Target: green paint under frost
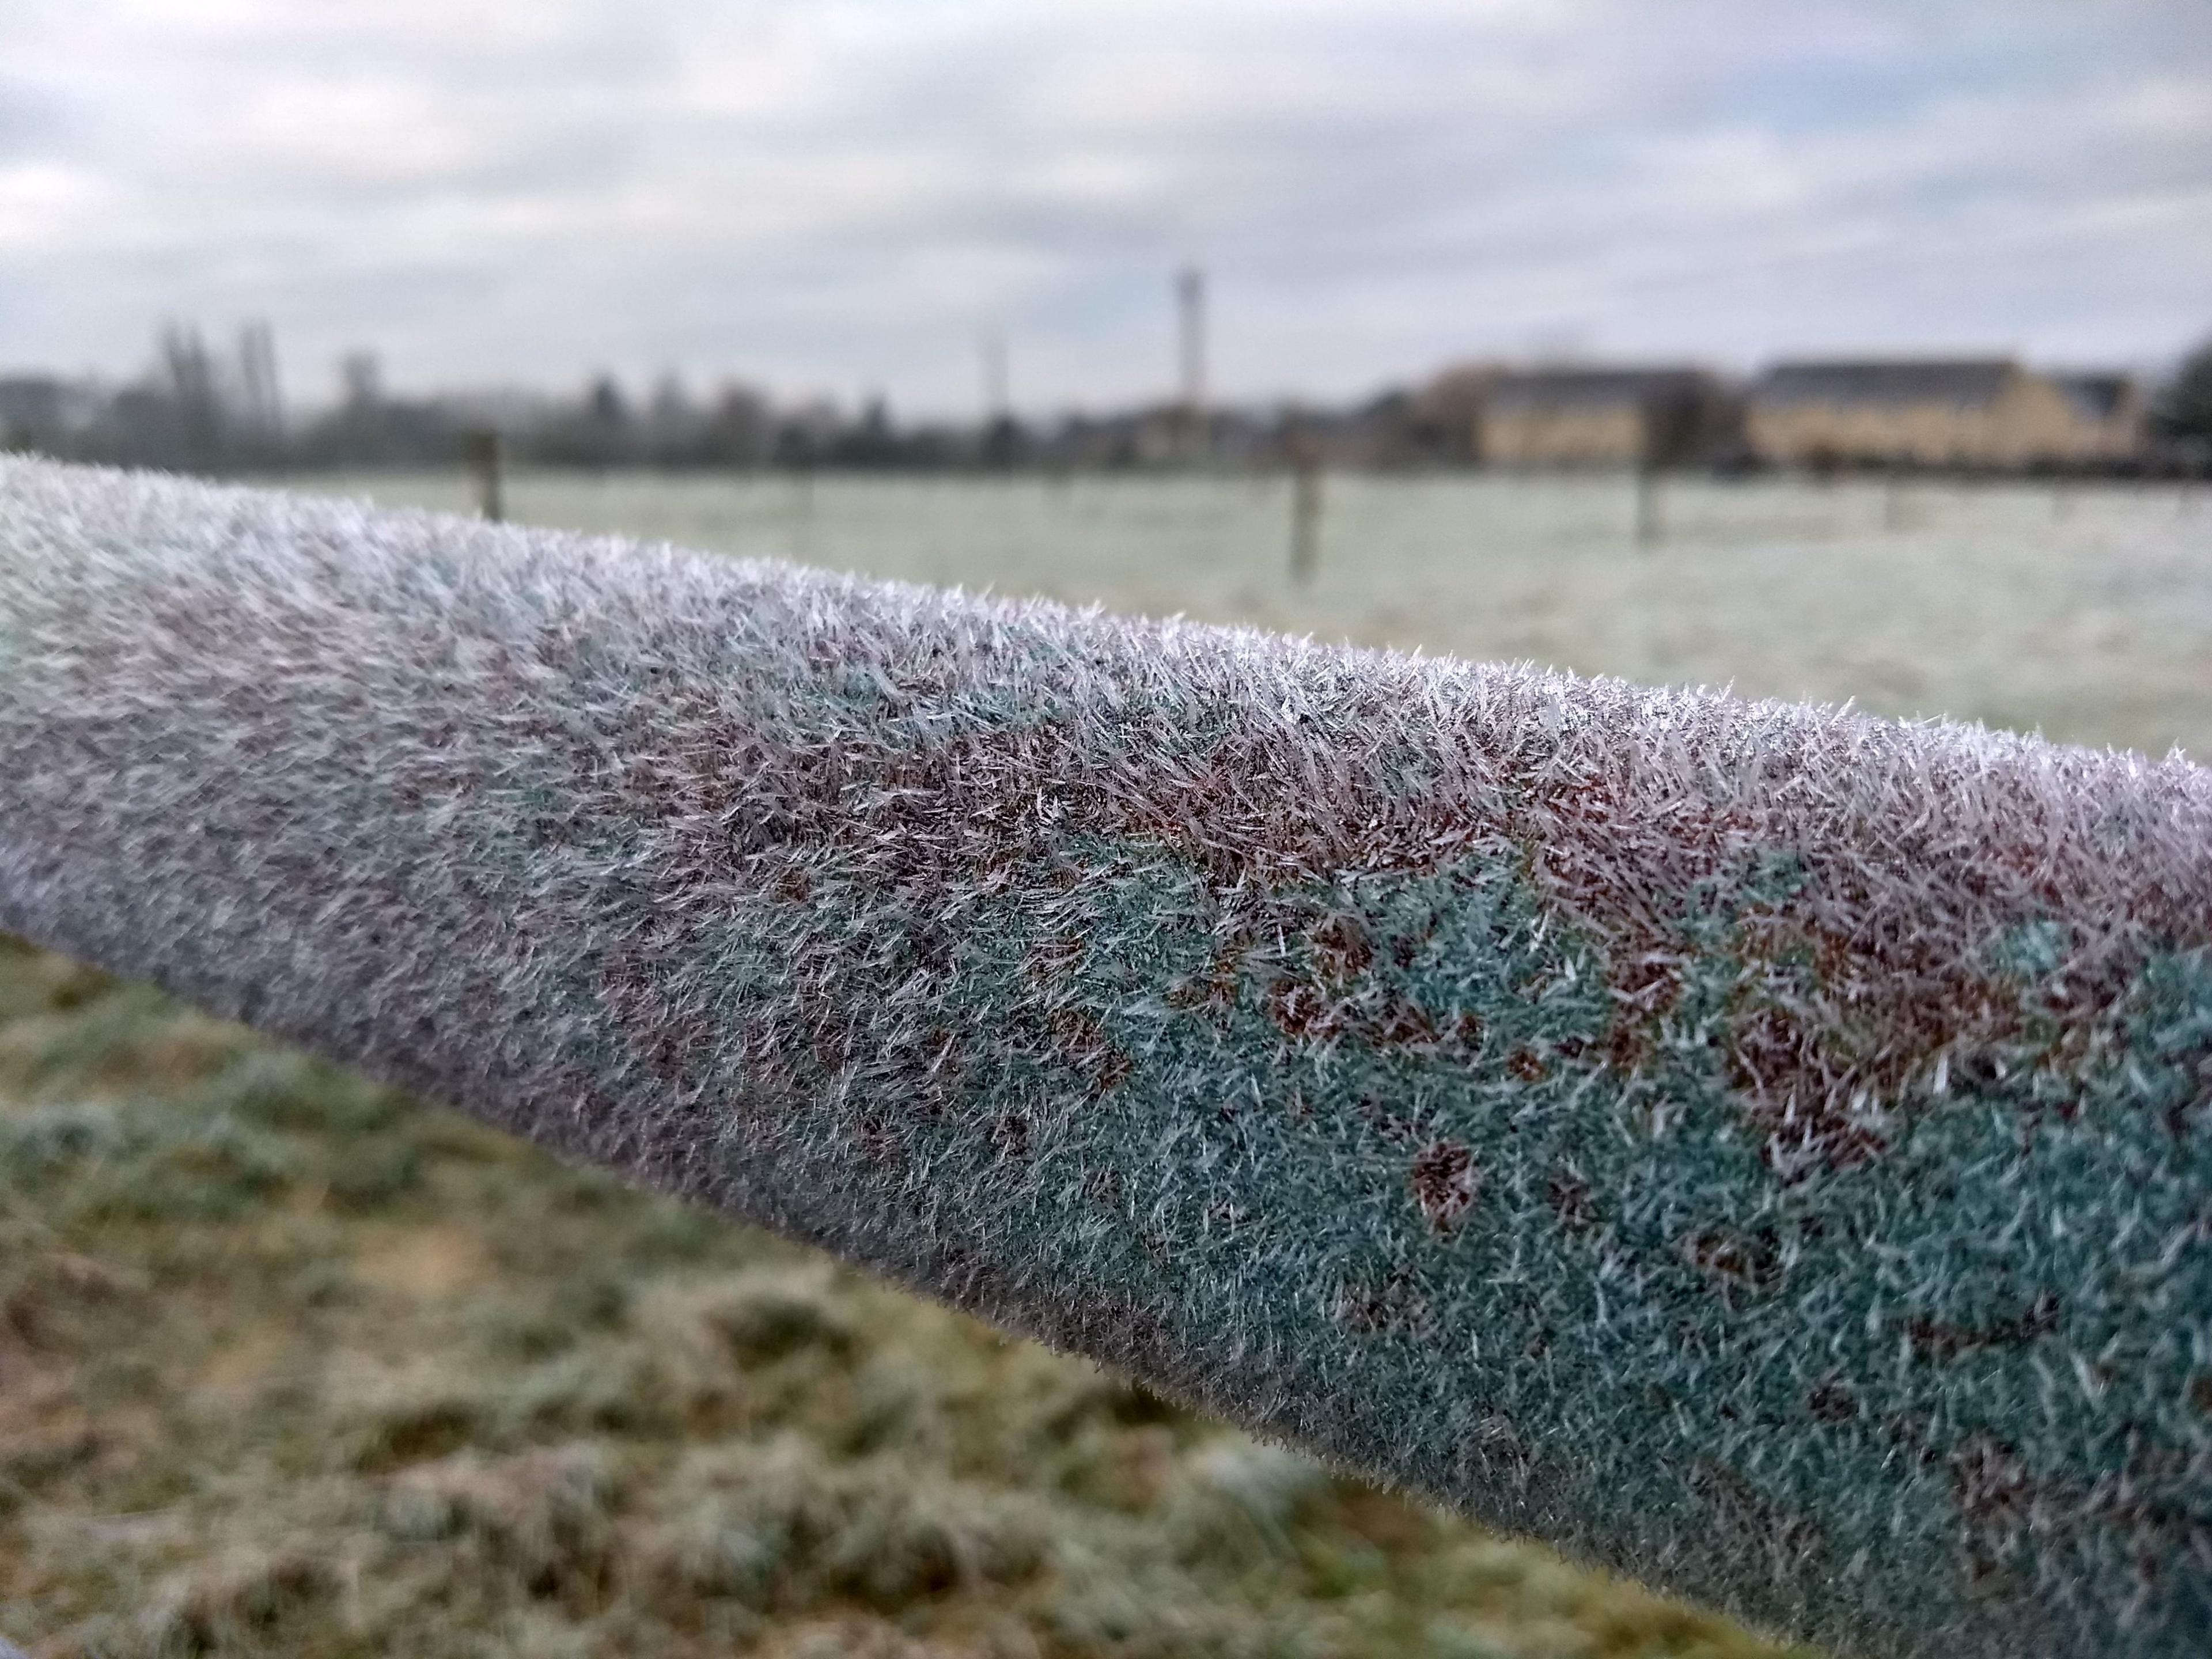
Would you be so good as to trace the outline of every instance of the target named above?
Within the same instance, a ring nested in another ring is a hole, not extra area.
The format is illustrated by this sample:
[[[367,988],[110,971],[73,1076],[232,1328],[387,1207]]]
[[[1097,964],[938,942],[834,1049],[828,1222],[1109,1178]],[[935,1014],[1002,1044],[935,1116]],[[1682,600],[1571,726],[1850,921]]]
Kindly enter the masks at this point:
[[[1242,1419],[1756,1619],[1880,1655],[2196,1654],[2212,1638],[2212,793],[2201,773],[1991,736],[985,603],[610,544],[9,463],[0,466],[0,622],[21,644],[0,701],[0,923],[173,988],[586,1156],[817,1241],[989,1316],[1126,1365]]]

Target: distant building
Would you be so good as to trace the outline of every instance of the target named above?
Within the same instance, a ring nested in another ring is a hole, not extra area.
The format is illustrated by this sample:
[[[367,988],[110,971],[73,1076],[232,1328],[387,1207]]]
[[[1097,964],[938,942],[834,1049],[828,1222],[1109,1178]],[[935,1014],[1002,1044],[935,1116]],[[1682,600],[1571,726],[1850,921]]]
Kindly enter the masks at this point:
[[[1510,467],[1628,466],[1649,460],[1679,460],[1708,451],[1725,424],[1727,401],[1716,378],[1693,368],[1576,368],[1501,370],[1488,376],[1476,403],[1475,454],[1486,463]]]
[[[1841,460],[2010,468],[2039,464],[2112,459],[2133,450],[2140,419],[2132,386],[2118,376],[2081,375],[2056,379],[2031,371],[2008,357],[1985,359],[1784,362],[1769,368],[1749,390],[1744,425],[1749,447],[1762,458],[1784,465]]]
[[[65,426],[66,388],[59,380],[46,375],[0,377],[0,450],[17,446],[51,445]]]
[[[2074,432],[2067,459],[2089,462],[2118,460],[2137,454],[2144,441],[2144,404],[2140,387],[2130,375],[2106,373],[2061,373],[2051,376],[2074,413]]]
[[[1495,362],[1480,362],[1455,365],[1437,374],[1414,395],[1413,411],[1431,439],[1437,459],[1449,465],[1474,463],[1481,459],[1481,417],[1484,401],[1492,382],[1503,370]]]

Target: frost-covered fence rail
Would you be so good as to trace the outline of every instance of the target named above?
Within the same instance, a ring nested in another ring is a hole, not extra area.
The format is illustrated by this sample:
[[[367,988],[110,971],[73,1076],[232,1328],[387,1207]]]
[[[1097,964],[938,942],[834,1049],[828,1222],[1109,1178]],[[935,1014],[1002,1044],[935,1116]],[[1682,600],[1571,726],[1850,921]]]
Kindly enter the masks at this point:
[[[2201,1654],[2212,1624],[2212,775],[2020,738],[1016,605],[575,538],[12,461],[0,465],[0,924],[446,1098],[549,1144],[821,1244],[990,1318],[1122,1365],[1235,1418],[1769,1624],[1874,1655]]]

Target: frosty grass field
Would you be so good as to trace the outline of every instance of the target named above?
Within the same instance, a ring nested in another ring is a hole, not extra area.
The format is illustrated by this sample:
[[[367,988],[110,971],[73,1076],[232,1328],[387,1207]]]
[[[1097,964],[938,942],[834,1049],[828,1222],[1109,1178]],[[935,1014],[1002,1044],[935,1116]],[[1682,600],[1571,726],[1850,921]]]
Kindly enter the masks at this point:
[[[1283,479],[830,479],[808,487],[785,476],[742,482],[526,474],[508,481],[508,513],[522,522],[625,534],[929,583],[957,585],[1480,659],[1516,659],[1649,682],[1733,685],[1741,695],[1842,702],[1896,715],[1944,715],[2161,754],[2173,743],[2212,759],[2212,493],[2194,501],[2173,488],[1904,482],[1893,506],[1881,481],[1666,482],[1661,494],[1662,545],[1635,550],[1631,486],[1620,477],[1330,477],[1325,483],[1320,577],[1303,593],[1285,580],[1290,489]],[[467,480],[450,476],[308,480],[295,486],[464,512],[473,500]]]
[[[655,1200],[53,957],[0,941],[0,1632],[39,1655],[876,1656],[1734,1656],[1778,1652],[1729,1626],[1255,1444],[1085,1365],[994,1334],[748,1230]],[[1662,546],[1634,549],[1628,487],[1618,479],[1329,479],[1320,579],[1301,593],[1285,580],[1287,488],[1271,480],[708,480],[522,475],[508,481],[514,517],[899,576],[1413,647],[2040,729],[2055,738],[2212,756],[2212,507],[2154,489],[1922,484],[1668,483]],[[292,482],[391,504],[465,508],[463,478],[386,476]]]

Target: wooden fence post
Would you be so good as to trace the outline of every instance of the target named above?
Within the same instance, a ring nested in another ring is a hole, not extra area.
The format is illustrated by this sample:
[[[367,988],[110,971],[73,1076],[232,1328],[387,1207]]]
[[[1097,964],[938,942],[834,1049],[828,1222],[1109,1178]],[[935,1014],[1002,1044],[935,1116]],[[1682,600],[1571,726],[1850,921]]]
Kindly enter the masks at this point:
[[[464,437],[464,457],[476,480],[479,514],[485,520],[496,523],[504,520],[501,438],[497,429],[487,428],[470,431]]]
[[[1659,469],[1656,465],[1647,462],[1638,465],[1636,473],[1635,518],[1635,542],[1639,550],[1649,550],[1657,548],[1663,538],[1659,487]]]
[[[1322,501],[1321,457],[1318,445],[1310,435],[1301,434],[1291,441],[1290,451],[1292,482],[1290,573],[1294,584],[1302,587],[1309,585],[1316,573],[1319,561],[1319,535]]]

